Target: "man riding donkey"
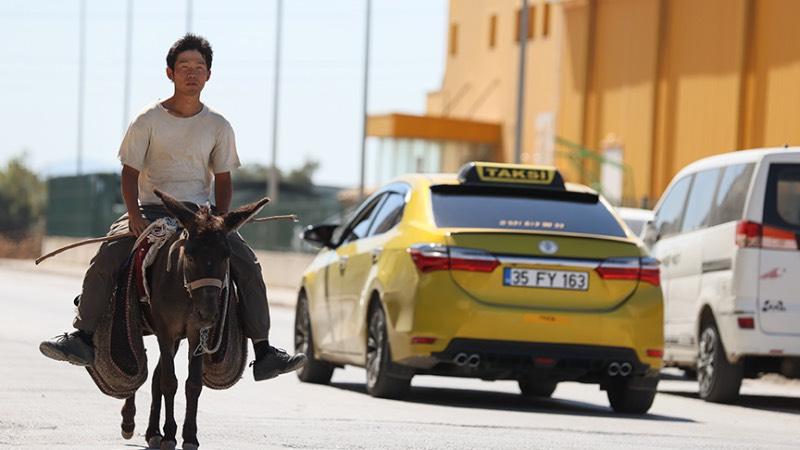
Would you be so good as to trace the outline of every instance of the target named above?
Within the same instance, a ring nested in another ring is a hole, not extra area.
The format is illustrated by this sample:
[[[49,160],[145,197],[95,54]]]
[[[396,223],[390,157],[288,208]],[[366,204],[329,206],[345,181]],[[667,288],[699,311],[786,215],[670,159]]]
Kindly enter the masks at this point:
[[[167,192],[194,211],[211,200],[212,182],[215,202],[214,212],[221,215],[228,212],[232,197],[231,170],[239,166],[232,126],[222,115],[200,102],[200,95],[211,74],[212,50],[208,41],[199,35],[187,34],[171,46],[167,56],[166,76],[174,83],[174,93],[170,98],[146,108],[130,125],[119,150],[119,157],[123,165],[121,186],[127,212],[112,225],[109,235],[131,232],[138,237],[153,220],[170,215],[153,191]],[[46,357],[83,366],[91,366],[94,361],[93,334],[110,301],[122,267],[131,254],[135,236],[102,244],[85,276],[74,323],[76,331],[40,344],[40,350]],[[256,256],[238,233],[231,233],[228,238],[231,250],[230,267],[240,295],[242,320],[245,335],[251,339],[256,358],[252,367],[255,381],[266,380],[299,368],[307,361],[304,354],[291,355],[270,345],[268,339],[270,320],[266,289]]]

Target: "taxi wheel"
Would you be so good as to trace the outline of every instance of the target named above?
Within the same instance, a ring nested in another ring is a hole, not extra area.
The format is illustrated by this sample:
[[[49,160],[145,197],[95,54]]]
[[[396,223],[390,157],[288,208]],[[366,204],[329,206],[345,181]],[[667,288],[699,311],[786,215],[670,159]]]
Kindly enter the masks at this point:
[[[608,387],[607,392],[607,396],[612,409],[617,413],[638,414],[645,414],[650,408],[654,400],[656,394],[656,390],[645,390],[631,389],[627,382],[620,382]]]
[[[366,390],[370,396],[385,398],[402,398],[410,389],[410,378],[400,378],[389,374],[391,364],[391,357],[386,328],[386,320],[382,308],[375,305],[371,310],[368,327],[366,362],[366,373],[367,377]]]
[[[334,368],[332,364],[323,361],[315,358],[314,353],[310,317],[308,307],[308,303],[305,292],[301,292],[298,297],[296,308],[294,333],[295,353],[304,353],[308,358],[306,364],[296,371],[298,377],[301,381],[306,382],[320,384],[326,384],[330,382]]]
[[[714,323],[710,322],[705,324],[698,343],[697,377],[699,385],[699,394],[702,399],[712,402],[730,402],[738,396],[743,376],[742,363],[733,364],[728,361],[718,330]]]
[[[553,381],[548,381],[521,379],[518,382],[521,393],[523,396],[533,398],[547,398],[551,397],[556,388],[558,383]]]

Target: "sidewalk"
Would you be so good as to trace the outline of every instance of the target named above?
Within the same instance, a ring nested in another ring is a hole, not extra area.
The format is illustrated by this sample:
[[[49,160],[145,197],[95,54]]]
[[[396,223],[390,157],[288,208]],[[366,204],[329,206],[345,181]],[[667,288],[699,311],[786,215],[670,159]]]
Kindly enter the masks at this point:
[[[8,269],[17,271],[32,272],[78,278],[82,278],[89,264],[79,264],[69,261],[59,261],[57,257],[45,261],[37,266],[33,260],[25,259],[8,259],[0,258],[0,268]],[[268,299],[271,307],[275,307],[293,309],[296,303],[297,289],[286,286],[270,286],[268,283]]]

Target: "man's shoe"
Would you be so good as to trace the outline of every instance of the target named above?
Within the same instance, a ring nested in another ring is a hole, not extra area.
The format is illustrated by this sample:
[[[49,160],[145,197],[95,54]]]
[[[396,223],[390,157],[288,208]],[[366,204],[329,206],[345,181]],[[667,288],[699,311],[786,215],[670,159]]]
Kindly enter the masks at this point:
[[[257,352],[255,361],[251,364],[253,367],[253,376],[256,381],[262,381],[277,377],[278,375],[296,370],[300,368],[306,363],[307,359],[306,355],[302,353],[290,356],[286,351],[267,345],[263,351]]]
[[[82,366],[89,366],[93,365],[94,359],[94,350],[91,335],[83,331],[79,330],[69,334],[66,333],[51,340],[42,342],[39,347],[42,354],[47,357],[59,361],[66,361],[75,365]]]

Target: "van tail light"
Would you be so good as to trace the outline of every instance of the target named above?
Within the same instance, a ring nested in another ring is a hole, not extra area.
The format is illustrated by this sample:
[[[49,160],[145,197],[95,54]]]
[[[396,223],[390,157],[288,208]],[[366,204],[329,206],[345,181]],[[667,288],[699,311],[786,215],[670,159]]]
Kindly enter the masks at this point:
[[[602,279],[609,280],[636,280],[656,286],[660,286],[660,275],[659,262],[654,258],[645,257],[641,258],[612,258],[603,261],[595,270]]]
[[[741,221],[737,223],[736,234],[736,245],[741,248],[762,248],[775,249],[798,250],[797,238],[795,232],[750,221]]]
[[[492,254],[484,250],[431,244],[417,244],[408,249],[409,254],[420,272],[426,273],[441,270],[457,270],[490,273],[501,263]]]
[[[755,327],[755,322],[753,317],[749,316],[743,316],[737,318],[737,323],[739,328],[744,329],[754,329]]]

